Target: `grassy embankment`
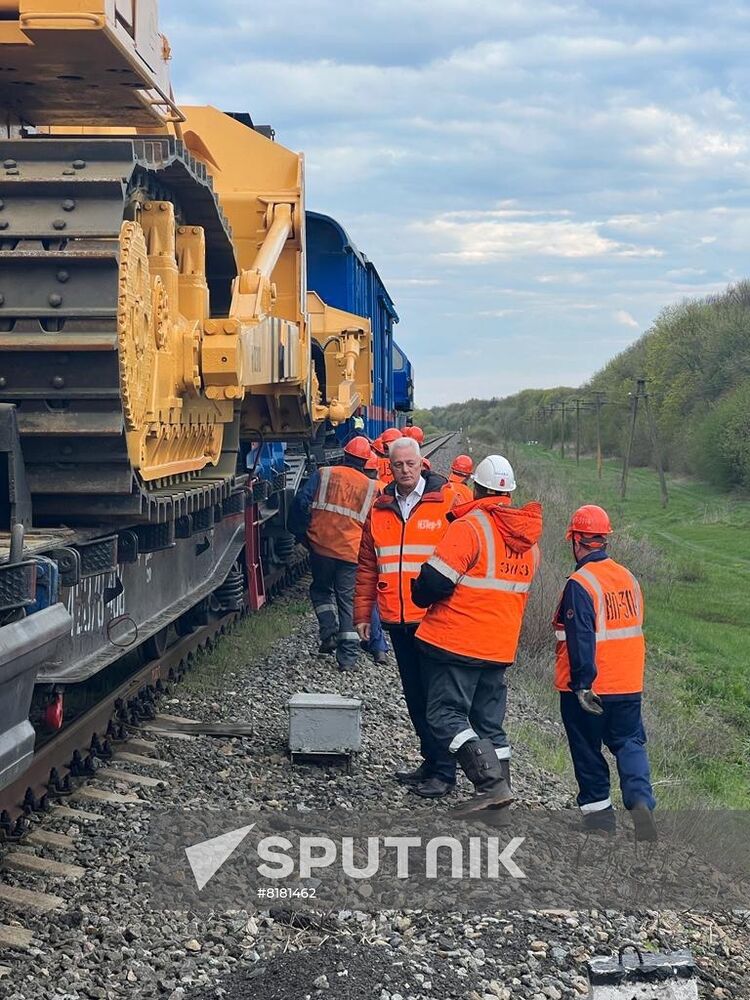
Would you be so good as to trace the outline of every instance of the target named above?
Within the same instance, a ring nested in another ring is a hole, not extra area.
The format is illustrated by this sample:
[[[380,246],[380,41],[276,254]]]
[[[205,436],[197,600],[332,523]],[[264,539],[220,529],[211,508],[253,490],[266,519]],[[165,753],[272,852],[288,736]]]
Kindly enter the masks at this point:
[[[562,538],[568,513],[581,503],[592,502],[606,506],[617,529],[611,545],[611,553],[639,576],[645,593],[648,654],[645,712],[654,777],[661,805],[676,807],[725,806],[738,809],[750,806],[750,536],[750,502],[683,479],[669,482],[670,500],[666,510],[661,508],[656,473],[638,468],[631,472],[627,500],[619,499],[620,464],[606,462],[602,481],[598,480],[594,460],[582,459],[580,467],[540,448],[523,445],[514,454],[522,487],[518,501],[537,497],[545,501],[544,565],[529,608],[523,651],[513,680],[547,703],[553,718],[557,718],[557,700],[550,688],[553,658],[550,622],[557,595],[572,564],[569,545]],[[565,741],[526,725],[518,735],[536,750],[543,765],[561,772],[570,768]]]

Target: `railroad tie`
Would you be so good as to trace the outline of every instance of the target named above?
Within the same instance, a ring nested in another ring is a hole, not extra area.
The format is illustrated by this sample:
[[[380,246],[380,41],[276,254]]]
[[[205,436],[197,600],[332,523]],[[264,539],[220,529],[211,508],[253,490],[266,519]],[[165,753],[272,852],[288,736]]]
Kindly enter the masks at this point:
[[[110,780],[117,781],[132,785],[139,785],[145,788],[154,788],[166,786],[165,780],[141,775],[126,771],[113,767],[105,767],[97,769],[95,777],[98,779],[103,778]]]
[[[14,850],[5,854],[0,862],[3,868],[11,871],[47,875],[54,877],[75,880],[82,878],[85,873],[86,869],[74,864],[55,861],[41,856],[18,850]]]
[[[74,793],[74,799],[83,798],[98,802],[109,804],[146,804],[145,800],[141,799],[135,793],[120,793],[104,789],[97,788],[90,785],[85,785]]]
[[[23,843],[28,844],[65,850],[70,850],[74,848],[74,841],[67,835],[44,829],[37,828],[32,830],[24,839]]]
[[[144,756],[140,754],[127,751],[117,751],[114,756],[114,762],[121,762],[130,763],[164,769],[172,768],[172,764],[168,761],[163,760],[159,758]]]
[[[122,745],[122,749],[115,754],[119,756],[123,753],[129,753],[149,755],[154,754],[158,751],[158,746],[156,742],[149,740],[143,740],[135,737],[131,737]]]
[[[9,949],[22,950],[28,949],[32,945],[33,937],[32,931],[24,927],[20,926],[4,924],[0,924],[0,947]]]
[[[63,898],[53,894],[32,891],[0,883],[0,902],[5,903],[9,908],[25,912],[30,910],[36,913],[45,914],[61,908],[66,904]]]
[[[99,822],[104,818],[103,814],[90,812],[63,805],[54,805],[51,809],[49,815],[52,819],[63,819],[75,822]]]

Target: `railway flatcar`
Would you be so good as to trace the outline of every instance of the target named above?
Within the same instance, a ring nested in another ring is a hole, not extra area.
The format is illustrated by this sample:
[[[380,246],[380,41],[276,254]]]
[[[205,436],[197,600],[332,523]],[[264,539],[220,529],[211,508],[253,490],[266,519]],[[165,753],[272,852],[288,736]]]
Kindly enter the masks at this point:
[[[357,414],[365,420],[364,432],[373,439],[389,426],[406,424],[406,414],[413,409],[413,394],[411,390],[411,366],[403,351],[394,343],[393,330],[399,319],[393,301],[373,263],[357,248],[344,228],[334,218],[308,210],[306,214],[307,232],[307,286],[332,305],[355,314],[365,316],[370,320],[373,344],[372,399],[368,405],[361,407]],[[352,418],[337,428],[338,440],[345,440],[357,431]]]
[[[392,329],[397,312],[375,269],[331,218],[305,212],[303,159],[254,127],[249,115],[177,105],[170,94],[168,44],[156,27],[156,0],[77,0],[74,12],[68,0],[22,0],[4,5],[0,28],[0,100],[7,136],[0,143],[0,788],[13,789],[32,759],[40,730],[56,730],[87,707],[94,691],[138,664],[161,656],[170,642],[230,612],[260,607],[267,584],[298,565],[303,555],[286,529],[286,510],[311,461],[332,434],[347,435],[356,414],[365,413],[375,434],[395,418]]]

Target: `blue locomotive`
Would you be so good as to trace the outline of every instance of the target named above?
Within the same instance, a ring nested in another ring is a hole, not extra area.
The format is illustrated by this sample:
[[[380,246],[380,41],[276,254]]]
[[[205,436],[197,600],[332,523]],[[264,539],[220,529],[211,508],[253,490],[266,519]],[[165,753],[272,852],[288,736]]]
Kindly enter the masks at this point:
[[[393,327],[399,320],[393,301],[373,263],[357,248],[344,228],[332,217],[315,212],[306,211],[307,285],[330,305],[370,319],[372,332],[373,377],[371,405],[363,407],[360,415],[364,420],[364,433],[371,438],[377,437],[386,427],[406,424],[406,414],[413,409],[413,377],[411,363],[393,338]],[[337,429],[338,440],[345,441],[357,431],[351,419]]]

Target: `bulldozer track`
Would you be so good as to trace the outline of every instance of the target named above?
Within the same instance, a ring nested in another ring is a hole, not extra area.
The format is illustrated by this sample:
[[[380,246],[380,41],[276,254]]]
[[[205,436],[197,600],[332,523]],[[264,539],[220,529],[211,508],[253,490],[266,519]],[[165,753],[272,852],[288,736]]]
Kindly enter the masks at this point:
[[[229,226],[216,199],[208,173],[177,140],[47,139],[3,142],[0,187],[0,401],[15,403],[36,523],[92,523],[146,520],[160,522],[223,501],[235,488],[236,442],[230,442],[217,467],[210,465],[200,472],[171,476],[144,483],[131,467],[125,436],[125,417],[133,402],[124,396],[121,376],[122,350],[118,340],[118,286],[121,260],[120,229],[150,198],[172,202],[177,222],[204,228],[206,244],[206,277],[215,311],[226,310],[236,266]],[[190,204],[189,219],[181,206]]]

